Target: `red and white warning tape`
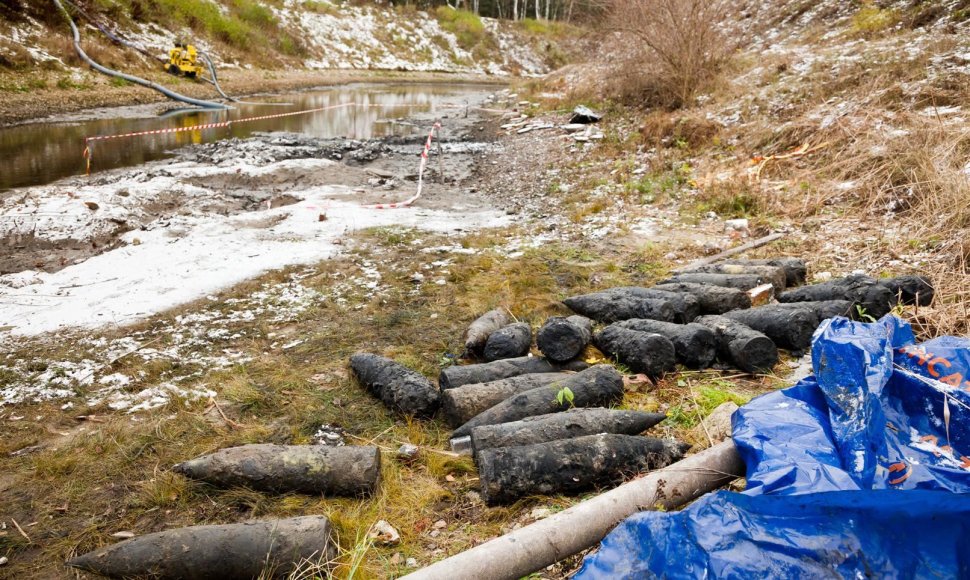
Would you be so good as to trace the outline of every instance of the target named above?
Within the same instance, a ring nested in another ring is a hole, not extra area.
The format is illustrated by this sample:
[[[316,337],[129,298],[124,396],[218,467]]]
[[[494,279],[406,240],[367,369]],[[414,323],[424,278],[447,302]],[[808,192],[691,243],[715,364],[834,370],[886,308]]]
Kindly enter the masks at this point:
[[[345,104],[334,105],[300,111],[283,113],[238,119],[215,123],[202,124],[189,127],[182,127],[109,135],[87,136],[84,141],[85,145],[83,155],[86,159],[86,173],[90,175],[92,156],[91,143],[99,141],[153,135],[166,134],[215,128],[228,127],[234,124],[277,118],[307,114],[340,108],[355,106],[357,103],[343,103]]]
[[[404,106],[426,106],[424,105],[392,105],[346,103],[300,111],[244,118],[222,122],[204,124],[187,127],[170,128],[120,134],[91,136],[84,139],[85,145],[82,155],[86,160],[86,173],[90,176],[92,156],[91,143],[100,141],[151,135],[167,134],[215,128],[228,127],[233,124],[308,114],[322,111],[355,106],[364,107],[397,108]],[[440,130],[441,126],[440,122],[435,122],[427,138],[421,154],[417,188],[415,195],[407,200],[390,204],[378,204],[363,206],[368,209],[388,209],[408,207],[421,197],[423,186],[423,175],[426,168],[434,135]]]
[[[414,196],[404,201],[388,204],[381,204],[367,205],[362,207],[369,209],[390,209],[408,207],[421,197],[423,185],[423,175],[427,165],[431,148],[433,136],[440,130],[441,126],[440,122],[435,122],[429,133],[422,151],[419,169],[417,188]]]
[[[85,147],[82,154],[86,160],[86,173],[90,175],[93,152],[91,148],[92,143],[100,141],[151,135],[167,134],[216,128],[228,127],[234,124],[315,113],[323,111],[349,107],[376,108],[409,108],[426,107],[429,103],[402,104],[342,103],[344,104],[333,105],[306,110],[245,118],[215,123],[202,124],[189,127],[182,127],[109,135],[88,136],[84,140]],[[438,104],[437,108],[452,108],[483,111],[500,113],[505,111],[460,105]]]

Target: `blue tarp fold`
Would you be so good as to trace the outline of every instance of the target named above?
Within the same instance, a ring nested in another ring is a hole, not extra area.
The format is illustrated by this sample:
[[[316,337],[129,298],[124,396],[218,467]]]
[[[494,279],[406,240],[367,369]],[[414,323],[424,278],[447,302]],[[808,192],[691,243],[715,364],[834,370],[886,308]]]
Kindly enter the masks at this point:
[[[678,513],[643,512],[626,520],[603,541],[600,551],[586,559],[577,579],[658,577],[685,578],[949,577],[970,577],[967,520],[970,498],[970,466],[970,340],[946,336],[917,345],[909,324],[889,315],[871,325],[835,317],[817,329],[812,348],[813,375],[790,388],[759,397],[734,413],[733,438],[747,466],[747,490],[741,494],[724,492],[708,495]]]

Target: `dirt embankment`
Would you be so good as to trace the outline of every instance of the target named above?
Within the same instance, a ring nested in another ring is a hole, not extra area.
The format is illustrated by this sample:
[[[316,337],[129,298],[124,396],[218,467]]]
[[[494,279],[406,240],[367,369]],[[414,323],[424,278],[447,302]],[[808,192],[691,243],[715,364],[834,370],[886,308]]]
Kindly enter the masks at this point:
[[[162,95],[151,90],[133,85],[115,86],[105,77],[92,85],[79,88],[56,88],[32,89],[25,92],[0,92],[0,126],[44,119],[52,115],[80,112],[85,109],[158,103],[174,103]],[[220,72],[220,84],[226,93],[235,97],[280,92],[356,82],[371,82],[388,81],[401,82],[480,83],[496,83],[495,77],[471,74],[396,72],[390,71],[344,70],[317,71],[297,70],[284,71],[246,70]],[[213,87],[207,83],[170,79],[163,76],[156,80],[186,95],[197,98],[215,99],[218,95]]]

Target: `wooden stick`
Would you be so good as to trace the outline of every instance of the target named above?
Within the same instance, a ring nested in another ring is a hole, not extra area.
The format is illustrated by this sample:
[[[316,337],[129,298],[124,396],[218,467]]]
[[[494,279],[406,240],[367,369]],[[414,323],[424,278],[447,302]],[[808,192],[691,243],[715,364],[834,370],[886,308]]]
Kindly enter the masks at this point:
[[[28,543],[32,543],[31,539],[30,538],[24,531],[15,519],[11,518],[11,520],[13,524],[22,536],[26,539]]]
[[[220,415],[226,423],[233,427],[240,428],[244,426],[228,418],[214,397],[209,400],[214,406]]]
[[[785,233],[775,233],[751,241],[744,244],[724,251],[712,256],[698,260],[686,266],[672,270],[672,272],[677,273],[685,272],[700,266],[711,264],[728,257],[740,253],[768,244],[784,237]]]
[[[389,452],[396,451],[391,448],[375,443],[375,440],[382,436],[383,432],[373,439],[369,439],[348,433],[346,433],[347,436],[370,445],[374,445]],[[464,456],[462,454],[446,451],[420,445],[415,445],[419,449],[453,458],[460,458]],[[414,445],[414,444],[391,439],[393,442],[400,445],[410,444],[408,445]]]

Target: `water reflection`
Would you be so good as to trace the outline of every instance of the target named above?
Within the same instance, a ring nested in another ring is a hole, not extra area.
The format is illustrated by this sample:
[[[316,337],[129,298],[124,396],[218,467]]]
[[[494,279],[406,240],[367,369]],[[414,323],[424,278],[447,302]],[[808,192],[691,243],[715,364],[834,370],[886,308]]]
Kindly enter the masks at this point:
[[[249,99],[293,103],[292,107],[270,107],[242,104],[229,111],[191,111],[180,114],[168,113],[160,117],[100,119],[76,123],[32,124],[0,129],[0,190],[47,183],[63,177],[84,173],[85,162],[82,156],[84,137],[183,127],[353,103],[381,106],[339,108],[321,112],[248,122],[224,127],[177,133],[93,142],[93,170],[100,171],[125,166],[130,166],[165,157],[169,151],[182,146],[233,137],[244,138],[261,131],[285,131],[300,132],[316,137],[349,137],[363,139],[391,134],[405,134],[412,130],[409,126],[379,121],[403,117],[415,112],[425,112],[436,116],[455,111],[443,105],[461,104],[484,89],[479,86],[445,85],[372,85],[343,86],[325,90]]]

